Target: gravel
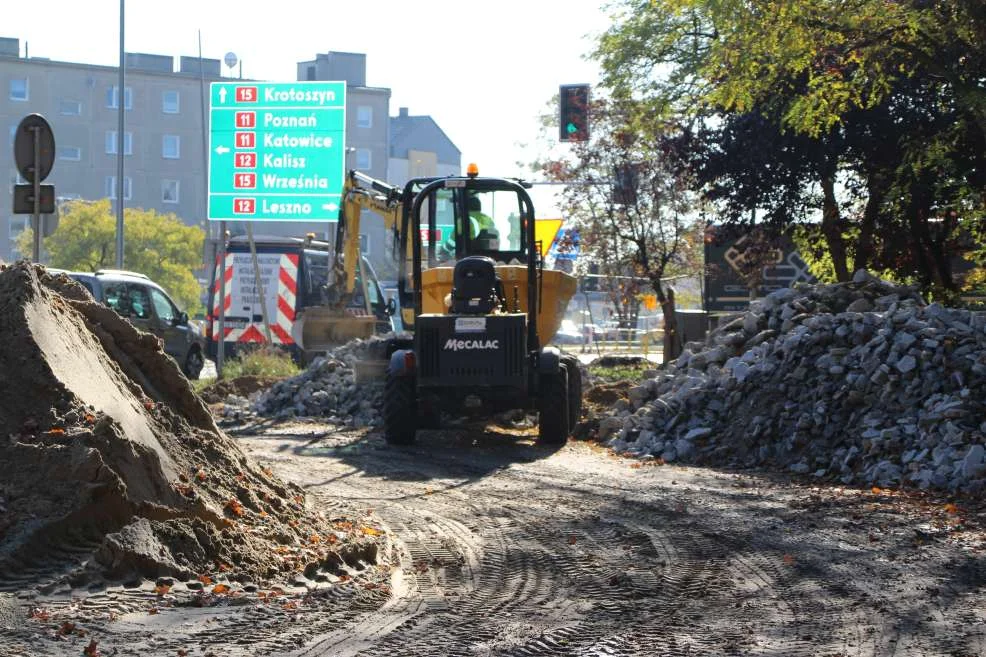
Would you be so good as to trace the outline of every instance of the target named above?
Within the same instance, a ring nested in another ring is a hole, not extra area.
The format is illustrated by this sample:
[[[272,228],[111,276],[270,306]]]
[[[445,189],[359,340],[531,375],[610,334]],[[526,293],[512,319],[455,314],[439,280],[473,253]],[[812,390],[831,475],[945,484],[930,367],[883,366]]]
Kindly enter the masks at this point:
[[[913,289],[890,284],[860,270],[851,283],[785,288],[751,304],[751,309],[710,334],[705,343],[689,343],[683,353],[652,378],[644,380],[600,420],[598,434],[617,451],[666,460],[736,467],[771,467],[844,483],[981,493],[986,485],[986,314],[925,303]]]

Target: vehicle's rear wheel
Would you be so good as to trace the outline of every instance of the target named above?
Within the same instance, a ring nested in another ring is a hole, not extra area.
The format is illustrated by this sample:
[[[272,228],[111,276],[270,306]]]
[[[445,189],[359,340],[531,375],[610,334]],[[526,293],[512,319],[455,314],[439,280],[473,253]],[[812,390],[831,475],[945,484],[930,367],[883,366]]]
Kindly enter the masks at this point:
[[[570,430],[569,421],[569,401],[567,368],[563,364],[555,373],[541,374],[540,387],[540,396],[538,401],[539,419],[539,440],[546,444],[558,445],[566,443]]]
[[[573,431],[581,418],[582,410],[582,375],[579,362],[577,356],[564,356],[563,360],[568,372],[569,427],[569,431]]]
[[[183,372],[188,379],[196,380],[199,379],[201,372],[204,366],[204,358],[201,351],[197,347],[193,347],[188,353],[186,357],[185,362],[182,367]]]
[[[415,385],[415,380],[413,376],[400,376],[388,375],[386,381],[383,408],[385,438],[388,443],[402,445],[408,445],[414,443],[418,422],[417,405]]]

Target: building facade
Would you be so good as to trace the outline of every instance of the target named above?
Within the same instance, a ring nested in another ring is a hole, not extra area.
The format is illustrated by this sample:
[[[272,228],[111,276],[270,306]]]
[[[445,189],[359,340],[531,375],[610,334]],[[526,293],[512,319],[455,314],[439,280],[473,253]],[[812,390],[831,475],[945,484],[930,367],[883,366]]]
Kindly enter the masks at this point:
[[[56,161],[47,182],[55,185],[57,197],[64,199],[116,199],[117,151],[122,147],[125,160],[124,205],[177,214],[185,224],[200,226],[211,237],[218,237],[218,226],[208,223],[206,202],[209,83],[223,79],[220,60],[135,53],[126,53],[125,89],[120,99],[117,68],[21,56],[19,39],[0,37],[0,125],[8,126],[8,158],[0,158],[0,171],[8,176],[9,184],[0,188],[0,260],[15,260],[17,236],[30,224],[30,216],[12,214],[12,186],[21,181],[11,155],[15,128],[25,115],[36,112],[46,117],[55,133]],[[366,54],[329,52],[297,64],[298,81],[346,81],[346,167],[399,185],[413,176],[458,174],[461,170],[459,151],[429,116],[409,116],[405,107],[397,117],[390,118],[390,89],[366,85]],[[389,239],[379,218],[367,212],[363,222],[363,248],[383,276],[390,266]],[[334,222],[257,222],[253,227],[255,235],[304,235],[311,232],[327,239],[334,235]],[[118,107],[122,99],[126,111],[123,139],[117,135]],[[246,226],[241,222],[226,222],[231,235],[245,234]]]
[[[0,189],[0,259],[14,259],[17,235],[30,223],[30,215],[12,215],[12,184],[21,181],[11,154],[16,126],[26,114],[41,113],[52,126],[56,144],[56,161],[46,183],[54,184],[57,197],[67,199],[116,199],[117,149],[122,148],[125,160],[124,205],[177,214],[184,222],[207,230],[205,188],[206,181],[203,140],[202,88],[221,77],[219,60],[180,57],[176,71],[173,57],[135,53],[126,53],[125,88],[121,98],[126,112],[123,139],[118,136],[118,68],[21,57],[18,39],[1,39],[0,44],[0,123],[8,129],[7,158],[0,158],[9,183]]]

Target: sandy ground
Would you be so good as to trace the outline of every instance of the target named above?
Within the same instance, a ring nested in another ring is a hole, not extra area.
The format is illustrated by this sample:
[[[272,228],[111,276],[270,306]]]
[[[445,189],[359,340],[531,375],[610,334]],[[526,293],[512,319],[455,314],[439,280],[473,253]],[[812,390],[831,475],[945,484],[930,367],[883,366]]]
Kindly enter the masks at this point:
[[[964,502],[884,490],[816,487],[770,476],[656,465],[620,458],[591,443],[573,442],[559,450],[536,445],[528,431],[476,427],[420,434],[414,447],[392,448],[373,432],[338,433],[324,424],[298,423],[278,426],[233,428],[230,434],[253,459],[305,488],[330,514],[341,506],[376,517],[394,548],[393,564],[356,562],[346,576],[272,591],[254,590],[204,604],[179,585],[163,593],[155,581],[110,589],[39,592],[30,588],[0,595],[0,643],[5,655],[79,655],[94,639],[99,654],[186,655],[684,655],[969,656],[986,654],[986,607],[981,603],[986,572],[983,512]]]

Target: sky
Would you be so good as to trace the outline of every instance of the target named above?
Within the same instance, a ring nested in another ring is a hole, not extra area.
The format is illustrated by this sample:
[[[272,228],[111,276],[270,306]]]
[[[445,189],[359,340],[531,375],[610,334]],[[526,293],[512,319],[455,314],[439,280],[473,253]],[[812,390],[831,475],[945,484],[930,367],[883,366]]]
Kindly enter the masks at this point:
[[[290,0],[268,3],[227,0],[129,0],[125,6],[125,51],[197,57],[201,31],[203,57],[222,60],[227,51],[240,57],[244,77],[272,81],[295,81],[297,63],[329,51],[365,53],[367,57],[367,86],[391,88],[391,116],[405,106],[411,115],[431,115],[462,153],[462,166],[476,161],[482,175],[533,177],[515,163],[532,161],[547,148],[565,149],[567,145],[539,141],[539,115],[552,108],[550,102],[561,84],[596,83],[600,68],[585,57],[593,48],[595,38],[610,25],[600,0],[498,0],[492,3],[445,0],[364,0],[357,2]],[[111,66],[119,64],[119,0],[47,0],[40,15],[36,3],[4,1],[0,36],[21,39],[22,55],[26,40],[31,56]],[[552,212],[551,189],[542,187],[534,198],[539,217]]]

